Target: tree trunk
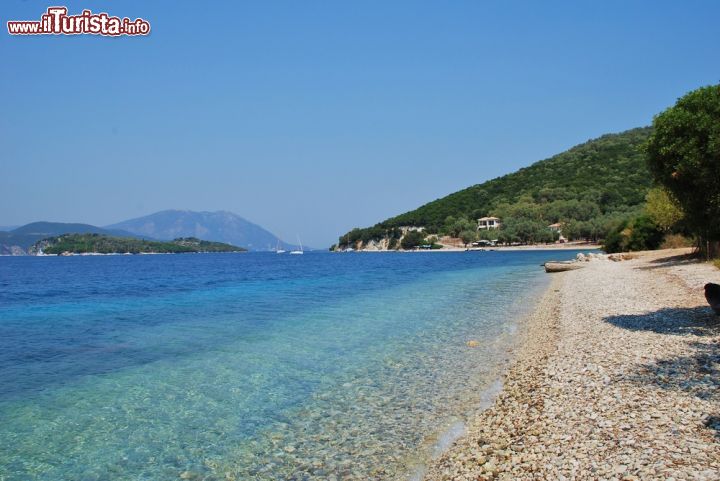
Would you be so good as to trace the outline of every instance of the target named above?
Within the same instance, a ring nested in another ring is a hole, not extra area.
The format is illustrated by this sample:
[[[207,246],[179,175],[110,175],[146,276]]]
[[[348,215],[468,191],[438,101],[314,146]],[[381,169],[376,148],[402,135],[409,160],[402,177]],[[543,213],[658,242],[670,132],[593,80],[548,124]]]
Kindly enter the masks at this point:
[[[698,241],[698,250],[702,258],[709,261],[709,260],[720,257],[720,241],[712,240],[705,238],[700,238]]]

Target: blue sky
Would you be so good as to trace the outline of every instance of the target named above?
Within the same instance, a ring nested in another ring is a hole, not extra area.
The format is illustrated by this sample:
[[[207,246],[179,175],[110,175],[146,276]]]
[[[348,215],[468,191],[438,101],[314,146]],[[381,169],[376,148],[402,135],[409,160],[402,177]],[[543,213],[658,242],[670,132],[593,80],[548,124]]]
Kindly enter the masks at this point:
[[[368,1],[358,2],[44,2],[3,0],[0,9],[3,30],[0,40],[0,226],[46,220],[104,225],[170,208],[233,211],[292,241],[298,233],[308,245],[327,246],[352,227],[369,225],[465,187],[510,172],[602,134],[644,125],[688,90],[720,81],[720,1],[655,2]],[[71,14],[87,8],[129,18],[144,17],[153,25],[150,37],[114,38],[79,36],[10,37],[4,24],[8,20],[38,19],[48,5],[67,5]]]

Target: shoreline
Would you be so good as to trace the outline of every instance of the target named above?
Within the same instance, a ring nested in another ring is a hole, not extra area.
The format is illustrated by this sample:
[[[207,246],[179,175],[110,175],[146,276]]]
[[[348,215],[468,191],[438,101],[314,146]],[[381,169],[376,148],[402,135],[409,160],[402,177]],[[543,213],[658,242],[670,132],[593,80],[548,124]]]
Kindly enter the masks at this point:
[[[572,250],[601,250],[603,246],[593,243],[566,243],[562,244],[543,244],[487,247],[460,247],[444,245],[443,249],[413,249],[409,250],[365,249],[355,250],[351,252],[337,251],[331,253],[384,253],[391,252],[404,253],[427,252],[439,253],[446,252],[481,252],[496,251],[500,252],[505,251],[546,251],[555,250],[559,251]]]
[[[557,276],[553,276],[549,282],[535,293],[537,301],[523,312],[511,317],[506,321],[515,325],[514,337],[503,350],[506,356],[505,361],[491,375],[488,382],[480,392],[480,397],[475,413],[464,412],[466,417],[456,418],[442,429],[426,437],[426,441],[431,441],[422,448],[426,455],[421,457],[422,463],[412,463],[409,469],[399,477],[394,479],[409,481],[422,481],[427,479],[431,467],[451,450],[456,443],[466,437],[476,415],[481,414],[493,407],[506,388],[506,380],[509,370],[515,367],[520,360],[527,357],[529,362],[538,346],[535,340],[550,333],[547,328],[552,321],[553,307],[557,298]]]
[[[720,382],[717,375],[720,340],[720,319],[711,314],[702,294],[703,282],[720,282],[720,271],[710,265],[677,257],[689,250],[678,249],[640,253],[635,259],[621,262],[593,261],[582,269],[556,274],[521,329],[516,352],[502,380],[502,389],[492,405],[468,420],[465,435],[456,440],[449,449],[430,462],[423,479],[430,481],[508,479],[720,479]]]

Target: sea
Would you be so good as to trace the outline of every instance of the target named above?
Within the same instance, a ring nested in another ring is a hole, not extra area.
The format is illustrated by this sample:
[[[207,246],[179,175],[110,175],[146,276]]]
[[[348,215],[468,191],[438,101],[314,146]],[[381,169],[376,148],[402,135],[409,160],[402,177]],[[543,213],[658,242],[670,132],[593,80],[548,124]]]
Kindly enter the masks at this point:
[[[306,253],[300,256],[270,253],[39,257],[0,257],[0,481],[202,480],[216,481],[247,480],[420,479],[427,463],[460,436],[469,417],[491,403],[518,342],[522,321],[550,282],[541,265],[544,261],[574,258],[576,250],[381,253]]]

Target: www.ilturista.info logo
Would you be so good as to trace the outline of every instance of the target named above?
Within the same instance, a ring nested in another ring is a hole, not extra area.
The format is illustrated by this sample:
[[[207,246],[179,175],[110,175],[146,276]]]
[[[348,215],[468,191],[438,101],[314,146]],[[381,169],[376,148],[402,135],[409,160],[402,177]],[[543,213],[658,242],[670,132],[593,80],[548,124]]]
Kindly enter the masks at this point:
[[[42,15],[40,21],[7,21],[8,33],[14,35],[67,35],[88,34],[109,36],[136,35],[148,35],[150,31],[150,23],[142,18],[133,19],[110,16],[106,13],[95,14],[86,9],[80,15],[67,15],[67,7],[49,7],[46,13]]]

